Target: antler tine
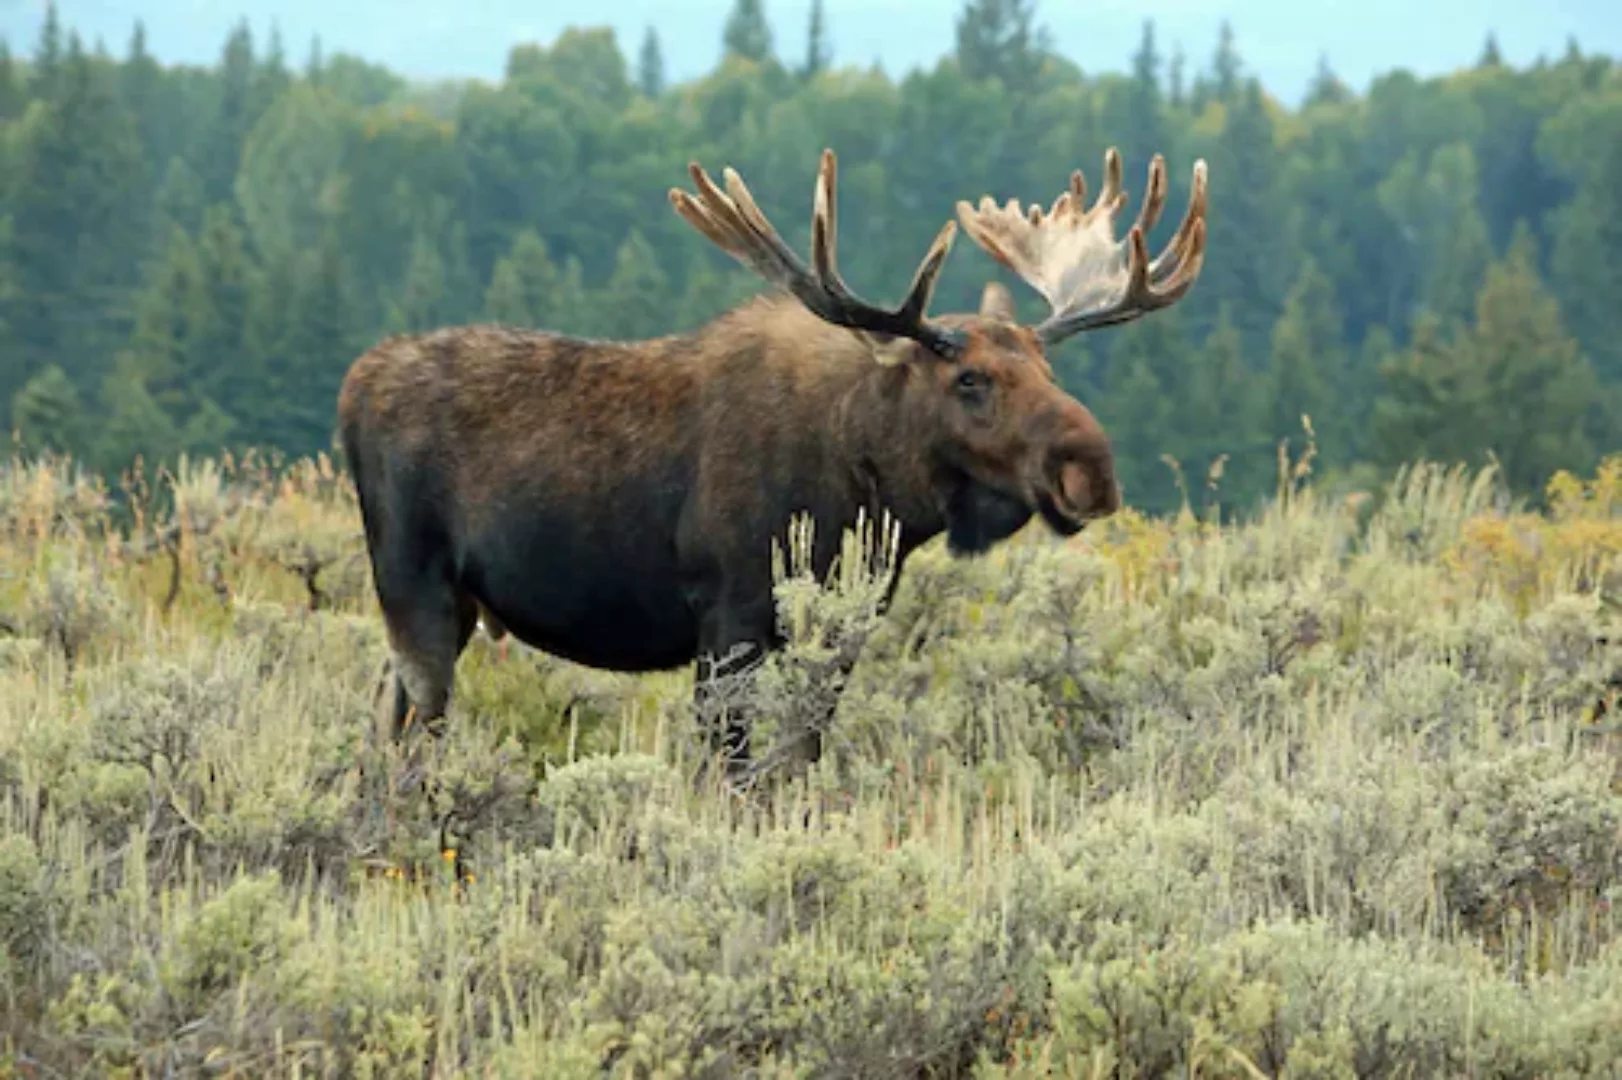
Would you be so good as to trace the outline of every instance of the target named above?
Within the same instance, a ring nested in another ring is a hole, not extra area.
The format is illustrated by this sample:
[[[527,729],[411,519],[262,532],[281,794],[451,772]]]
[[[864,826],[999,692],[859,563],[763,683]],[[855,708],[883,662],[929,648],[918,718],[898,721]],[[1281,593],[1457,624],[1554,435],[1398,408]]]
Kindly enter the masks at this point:
[[[1167,194],[1167,180],[1163,154],[1155,153],[1149,167],[1145,198],[1137,219],[1137,225],[1147,235],[1158,222],[1163,211]]]
[[[1176,302],[1189,290],[1203,266],[1208,168],[1203,160],[1195,162],[1192,194],[1180,228],[1165,249],[1151,261],[1145,239],[1163,214],[1168,188],[1163,154],[1151,158],[1143,204],[1126,237],[1116,240],[1112,222],[1129,197],[1122,186],[1122,159],[1114,146],[1104,154],[1104,179],[1091,206],[1085,206],[1086,183],[1079,168],[1045,215],[1038,205],[1023,213],[1012,199],[1006,208],[998,208],[985,196],[977,209],[960,200],[957,214],[972,238],[991,255],[1010,268],[1047,299],[1053,313],[1036,329],[1050,345],[1078,332],[1130,321]]]
[[[1178,229],[1164,251],[1155,260],[1150,269],[1151,277],[1160,280],[1177,271],[1189,256],[1194,230],[1199,229],[1203,240],[1203,234],[1207,195],[1207,172],[1205,162],[1201,160],[1195,163],[1189,203]]]
[[[759,208],[743,180],[731,166],[722,171],[727,191],[723,193],[696,163],[688,165],[698,192],[697,197],[675,188],[669,192],[674,209],[710,241],[768,281],[791,292],[812,312],[832,324],[863,332],[915,340],[944,355],[957,349],[958,336],[925,320],[924,314],[955,234],[956,223],[948,221],[920,263],[902,305],[893,310],[881,309],[856,297],[845,284],[836,267],[836,208],[837,162],[831,150],[822,151],[812,215],[812,267],[808,268],[786,245]]]
[[[1112,146],[1105,151],[1105,180],[1090,213],[1111,217],[1125,205],[1128,197],[1123,189],[1124,180],[1122,160],[1117,148]]]

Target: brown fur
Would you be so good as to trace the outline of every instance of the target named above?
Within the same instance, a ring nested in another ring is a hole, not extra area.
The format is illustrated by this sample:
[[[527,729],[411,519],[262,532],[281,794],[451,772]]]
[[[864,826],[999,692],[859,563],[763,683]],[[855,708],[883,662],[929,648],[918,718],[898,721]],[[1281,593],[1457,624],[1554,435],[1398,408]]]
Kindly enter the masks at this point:
[[[904,311],[875,317],[854,298],[808,297],[795,279],[796,297],[777,292],[747,302],[694,332],[634,342],[588,341],[543,331],[469,325],[383,340],[355,361],[339,394],[338,413],[344,448],[357,485],[377,586],[397,664],[396,720],[413,704],[428,720],[444,713],[455,661],[481,615],[490,631],[586,664],[631,672],[699,661],[699,697],[713,674],[753,662],[780,643],[771,594],[770,550],[801,511],[815,519],[814,569],[827,572],[845,528],[888,511],[901,524],[901,557],[944,530],[955,553],[984,552],[1037,514],[1065,536],[1120,506],[1109,441],[1090,411],[1056,385],[1040,332],[1015,323],[1012,299],[1000,285],[988,285],[978,314],[938,317],[912,334]],[[677,208],[740,258],[757,258],[764,243],[743,202]],[[946,230],[914,288],[925,300],[951,235]],[[831,157],[826,157],[819,216],[832,201]],[[745,753],[742,722],[733,725],[734,754]],[[863,332],[861,320],[883,318],[884,333]]]

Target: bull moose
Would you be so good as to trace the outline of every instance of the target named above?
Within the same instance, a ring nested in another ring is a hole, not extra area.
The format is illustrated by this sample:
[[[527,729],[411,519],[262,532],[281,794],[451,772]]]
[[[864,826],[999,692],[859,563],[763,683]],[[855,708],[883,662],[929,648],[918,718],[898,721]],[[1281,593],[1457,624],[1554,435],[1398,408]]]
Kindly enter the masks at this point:
[[[815,524],[811,569],[826,575],[846,529],[887,512],[899,532],[893,565],[942,532],[953,555],[983,553],[1037,516],[1063,537],[1120,507],[1110,442],[1092,412],[1058,386],[1044,350],[1075,334],[1128,322],[1180,300],[1200,274],[1205,246],[1206,163],[1195,161],[1188,209],[1175,235],[1151,262],[1144,240],[1166,203],[1166,164],[1155,155],[1136,224],[1118,241],[1113,222],[1126,201],[1119,152],[1108,149],[1102,188],[1089,208],[1080,169],[1050,207],[957,202],[957,219],[972,240],[1042,295],[1052,312],[1035,327],[1018,324],[1008,291],[992,282],[976,314],[925,315],[958,224],[948,219],[925,254],[900,305],[888,310],[853,295],[836,269],[836,156],[824,149],[814,194],[810,268],[781,240],[734,169],[723,170],[724,192],[697,163],[688,167],[697,192],[669,191],[674,211],[717,246],[774,287],[692,331],[636,341],[589,340],[542,330],[475,324],[389,337],[359,356],[338,396],[339,436],[355,486],[393,662],[393,724],[444,717],[456,663],[479,621],[546,653],[600,669],[640,673],[696,663],[696,700],[718,675],[746,673],[782,642],[774,605],[771,548],[801,513]],[[749,765],[747,716],[735,716],[713,738],[735,772]]]

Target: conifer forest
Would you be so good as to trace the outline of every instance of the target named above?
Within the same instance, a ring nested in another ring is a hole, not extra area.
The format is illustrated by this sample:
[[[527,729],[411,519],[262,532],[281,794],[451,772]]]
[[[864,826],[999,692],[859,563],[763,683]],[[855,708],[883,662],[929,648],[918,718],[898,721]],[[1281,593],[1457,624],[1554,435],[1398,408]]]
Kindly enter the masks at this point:
[[[290,57],[285,43],[237,29],[211,69],[163,67],[148,54],[139,21],[116,56],[53,16],[39,39],[0,51],[0,399],[25,445],[69,450],[104,469],[249,445],[300,455],[330,448],[335,390],[350,359],[387,333],[487,318],[593,336],[649,335],[693,327],[756,290],[758,282],[688,231],[664,199],[689,162],[738,168],[790,244],[803,252],[817,155],[825,144],[840,153],[847,276],[860,294],[898,296],[919,253],[960,198],[1049,202],[1077,166],[1096,180],[1107,145],[1120,146],[1130,190],[1139,192],[1150,154],[1165,153],[1177,207],[1197,156],[1211,166],[1209,264],[1190,298],[1162,317],[1065,345],[1060,357],[1065,385],[1089,404],[1116,440],[1129,503],[1153,511],[1178,505],[1176,461],[1194,488],[1224,454],[1223,504],[1243,508],[1272,493],[1278,442],[1300,444],[1310,416],[1323,473],[1364,484],[1415,458],[1498,463],[1517,492],[1535,498],[1557,468],[1584,469],[1617,445],[1622,325],[1616,252],[1622,236],[1622,71],[1613,59],[1571,50],[1521,70],[1504,65],[1489,39],[1474,67],[1432,80],[1393,70],[1358,95],[1325,67],[1300,109],[1284,108],[1245,70],[1242,35],[1225,32],[1208,57],[1165,56],[1147,22],[1140,49],[1115,71],[1084,72],[1046,49],[1030,5],[968,4],[952,56],[899,77],[827,62],[817,33],[805,57],[777,57],[760,5],[745,3],[723,23],[724,59],[707,77],[667,85],[655,32],[637,44],[585,26],[548,43],[514,43],[499,83],[417,85],[352,55]],[[972,308],[982,282],[1003,272],[980,252],[952,256],[932,309]],[[1149,238],[1155,250],[1177,225],[1169,213]]]

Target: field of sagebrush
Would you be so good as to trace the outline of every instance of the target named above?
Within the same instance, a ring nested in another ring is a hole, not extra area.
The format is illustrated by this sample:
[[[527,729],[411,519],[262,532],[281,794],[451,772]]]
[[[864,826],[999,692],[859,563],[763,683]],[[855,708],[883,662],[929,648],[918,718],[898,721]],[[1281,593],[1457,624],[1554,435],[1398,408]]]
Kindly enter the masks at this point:
[[[131,486],[134,521],[110,528],[111,492],[64,461],[0,466],[0,1076],[480,1077],[1617,1076],[1622,1055],[1622,733],[1622,457],[1589,478],[1557,477],[1541,514],[1504,503],[1490,474],[1417,467],[1369,497],[1328,497],[1297,469],[1265,515],[1219,528],[1197,511],[1158,521],[1126,513],[1064,545],[1034,529],[983,561],[954,562],[932,547],[910,562],[893,611],[873,617],[881,571],[854,548],[839,581],[819,588],[785,555],[780,606],[796,643],[761,676],[766,783],[749,798],[695,788],[689,674],[611,677],[477,637],[459,667],[459,694],[444,735],[377,741],[375,697],[385,656],[349,485],[328,463],[191,462],[153,492]],[[831,656],[866,646],[814,769],[795,756],[796,737],[831,692]]]

